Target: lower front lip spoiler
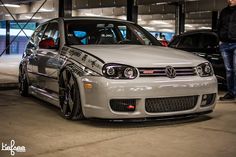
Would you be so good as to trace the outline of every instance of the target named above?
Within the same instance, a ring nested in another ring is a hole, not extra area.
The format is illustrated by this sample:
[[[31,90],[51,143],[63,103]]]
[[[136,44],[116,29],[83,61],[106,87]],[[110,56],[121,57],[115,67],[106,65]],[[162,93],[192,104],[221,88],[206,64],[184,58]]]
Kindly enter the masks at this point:
[[[196,113],[186,114],[171,116],[154,117],[137,118],[133,118],[117,119],[112,119],[96,118],[92,118],[90,119],[97,120],[105,121],[116,122],[140,122],[157,121],[167,121],[184,120],[189,118],[193,118],[201,115],[208,114],[214,111],[212,110],[208,111],[207,111]]]

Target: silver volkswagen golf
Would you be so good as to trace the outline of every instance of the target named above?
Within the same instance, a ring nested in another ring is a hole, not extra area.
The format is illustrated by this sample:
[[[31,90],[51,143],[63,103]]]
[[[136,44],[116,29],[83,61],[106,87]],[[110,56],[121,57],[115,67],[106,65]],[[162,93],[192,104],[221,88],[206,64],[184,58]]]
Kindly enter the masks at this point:
[[[100,118],[107,119],[122,119],[176,116],[180,115],[203,114],[209,113],[214,109],[217,95],[217,81],[210,63],[199,57],[185,52],[164,47],[149,33],[141,27],[131,22],[115,19],[88,17],[79,17],[75,18],[62,18],[54,19],[40,25],[33,34],[27,46],[19,67],[19,88],[21,96],[33,95],[59,107],[63,116],[67,119]]]

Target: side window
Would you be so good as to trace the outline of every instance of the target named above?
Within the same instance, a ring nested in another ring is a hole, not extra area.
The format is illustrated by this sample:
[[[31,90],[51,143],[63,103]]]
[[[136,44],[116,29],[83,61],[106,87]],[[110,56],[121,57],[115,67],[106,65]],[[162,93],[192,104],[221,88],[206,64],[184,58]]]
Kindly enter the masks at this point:
[[[198,45],[199,47],[200,34],[194,34],[192,35],[184,36],[180,42],[178,46],[178,48],[199,48]]]
[[[121,39],[120,43],[135,44],[141,44],[148,45],[150,42],[150,40],[146,38],[146,37],[138,28],[134,27],[133,27],[132,26],[128,27],[124,25],[121,25],[117,26],[119,31],[122,36],[122,41]],[[129,28],[131,27],[132,27],[132,28]]]
[[[138,29],[134,29],[134,32],[138,35],[139,39],[140,37],[141,39],[144,43],[146,45],[150,45],[151,43],[151,42],[142,32],[137,30]]]
[[[85,45],[88,43],[87,35],[87,32],[83,31],[74,31],[75,38],[76,37],[82,40],[80,40],[84,46]]]
[[[113,31],[114,26],[113,25],[110,29],[110,27],[106,28],[107,27],[102,28],[98,28],[98,39],[97,44],[112,44],[117,43],[117,38],[115,32],[114,34],[114,29]]]
[[[118,26],[118,28],[121,34],[123,39],[127,39],[127,27],[125,26]]]
[[[202,34],[202,40],[200,42],[199,47],[202,48],[216,48],[218,44],[218,40],[217,36],[213,34],[208,33],[206,34]]]
[[[48,24],[44,24],[40,26],[39,26],[32,35],[28,45],[27,44],[27,48],[31,48],[37,46],[39,43],[41,39],[45,29],[47,25]]]
[[[55,46],[58,46],[59,44],[59,30],[58,23],[56,22],[51,22],[53,23],[49,23],[49,25],[47,27],[42,39],[48,39],[50,38],[54,40]]]
[[[172,41],[170,42],[169,46],[174,48],[177,47],[178,44],[180,40],[180,37],[178,35],[177,37],[173,37]]]

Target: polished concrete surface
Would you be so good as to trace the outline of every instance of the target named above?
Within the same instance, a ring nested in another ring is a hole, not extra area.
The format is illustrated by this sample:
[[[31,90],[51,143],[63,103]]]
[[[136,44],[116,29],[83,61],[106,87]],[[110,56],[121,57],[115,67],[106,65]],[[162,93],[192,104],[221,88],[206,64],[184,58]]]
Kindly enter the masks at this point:
[[[16,153],[15,156],[30,157],[135,157],[226,157],[236,157],[236,101],[221,102],[217,102],[216,108],[214,112],[208,115],[202,116],[195,118],[190,118],[177,120],[155,121],[146,122],[142,121],[134,122],[111,122],[99,120],[69,121],[62,118],[59,114],[59,109],[51,105],[32,97],[21,97],[16,90],[0,91],[0,142],[10,145],[10,140],[15,139],[15,146],[26,146],[26,153]],[[10,156],[10,152],[0,151],[0,157],[6,157]]]

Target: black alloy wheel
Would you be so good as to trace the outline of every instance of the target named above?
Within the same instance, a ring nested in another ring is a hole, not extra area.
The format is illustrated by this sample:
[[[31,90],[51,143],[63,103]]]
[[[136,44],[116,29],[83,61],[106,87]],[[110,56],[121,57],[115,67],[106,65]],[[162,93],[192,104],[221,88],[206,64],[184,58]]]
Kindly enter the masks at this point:
[[[65,69],[60,75],[59,84],[59,96],[61,111],[62,115],[64,118],[73,120],[84,119],[84,116],[82,111],[80,95],[79,87],[76,79],[72,73],[69,69]]]

